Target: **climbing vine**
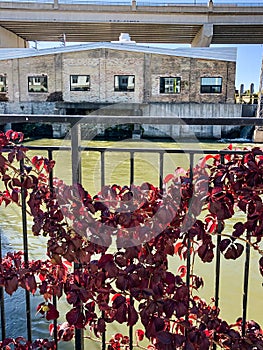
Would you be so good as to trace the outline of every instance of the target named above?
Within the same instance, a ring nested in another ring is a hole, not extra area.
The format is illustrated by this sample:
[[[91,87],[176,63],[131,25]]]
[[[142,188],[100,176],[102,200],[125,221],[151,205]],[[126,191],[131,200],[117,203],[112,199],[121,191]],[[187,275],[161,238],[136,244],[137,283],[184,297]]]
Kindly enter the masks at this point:
[[[34,294],[38,291],[44,298],[37,308],[38,315],[52,321],[59,317],[59,312],[51,301],[54,296],[59,299],[64,295],[71,309],[65,314],[65,322],[58,325],[57,340],[63,342],[73,339],[75,329],[90,328],[93,341],[100,341],[109,323],[115,322],[135,327],[134,347],[151,350],[193,349],[210,350],[214,344],[223,349],[263,349],[263,335],[259,324],[248,320],[242,333],[242,318],[231,325],[220,317],[220,309],[213,304],[202,299],[197,292],[204,284],[203,278],[194,274],[194,269],[188,271],[186,263],[171,270],[169,257],[179,256],[184,261],[191,257],[206,263],[212,262],[215,257],[215,237],[221,234],[220,251],[226,260],[235,260],[242,256],[246,243],[258,253],[258,268],[263,277],[263,259],[261,242],[263,230],[263,151],[257,147],[240,154],[226,154],[222,163],[219,156],[206,156],[189,172],[179,168],[164,178],[164,188],[160,189],[148,183],[137,186],[104,186],[97,195],[91,196],[81,184],[68,185],[59,179],[50,180],[50,172],[56,164],[42,156],[27,157],[27,148],[20,144],[24,138],[22,134],[11,130],[0,134],[0,169],[2,188],[0,195],[0,205],[22,205],[22,196],[26,197],[27,213],[33,217],[32,234],[46,236],[47,259],[25,261],[23,252],[8,252],[2,259],[0,265],[0,285],[10,296],[20,287]],[[53,326],[50,322],[50,339],[38,339],[30,342],[21,337],[4,339],[0,344],[2,349],[56,349]],[[118,333],[107,341],[108,350],[129,349],[130,341],[128,336]],[[235,222],[231,233],[224,233],[224,224],[239,211],[243,212],[244,220]],[[142,323],[143,329],[137,327],[138,321]],[[116,244],[115,251],[108,249]],[[149,345],[143,346],[145,338]]]

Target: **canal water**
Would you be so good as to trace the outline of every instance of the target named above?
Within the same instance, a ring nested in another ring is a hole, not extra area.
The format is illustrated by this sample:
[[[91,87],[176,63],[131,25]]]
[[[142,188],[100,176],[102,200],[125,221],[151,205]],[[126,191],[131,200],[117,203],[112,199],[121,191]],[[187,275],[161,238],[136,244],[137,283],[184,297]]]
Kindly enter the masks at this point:
[[[135,185],[147,181],[157,186],[159,181],[158,165],[159,160],[155,155],[147,152],[147,148],[154,148],[158,150],[164,150],[168,148],[175,148],[183,150],[191,149],[201,151],[205,149],[218,150],[225,148],[228,144],[212,142],[193,143],[187,142],[120,141],[116,142],[98,141],[91,141],[87,144],[93,147],[118,148],[124,147],[128,149],[133,148],[144,149],[145,153],[135,153]],[[236,261],[226,261],[222,258],[221,274],[220,297],[219,305],[221,310],[221,317],[232,323],[242,315],[243,272],[244,260],[242,258]],[[20,209],[14,206],[0,207],[1,217],[0,226],[3,254],[9,251],[22,250],[22,229]],[[5,294],[7,327],[7,337],[14,337],[18,335],[26,335],[24,291],[19,290],[11,297]],[[248,318],[263,324],[263,316],[262,279],[258,270],[258,256],[252,252],[249,288],[248,309]],[[105,184],[129,185],[129,157],[128,152],[122,154],[111,152],[105,156]],[[99,192],[101,180],[100,175],[100,156],[98,152],[83,152],[82,157],[82,181],[85,188],[93,195]],[[198,294],[208,300],[214,296],[215,263],[206,264],[198,263],[198,258],[195,265],[195,273],[204,276],[205,286]],[[55,175],[68,183],[71,183],[71,159],[70,152],[61,151],[53,153],[56,161]],[[48,322],[35,313],[36,307],[42,300],[41,296],[36,295],[31,297],[32,309],[33,338],[48,337]],[[187,169],[189,165],[189,156],[185,153],[174,155],[165,153],[164,160],[164,175],[172,173],[179,165]],[[30,218],[28,218],[30,259],[46,259],[45,252],[46,238],[32,236],[30,232]],[[62,146],[66,145],[67,141],[43,139],[35,141],[30,141],[27,145],[51,145]],[[127,333],[126,328],[116,324],[109,329],[108,336],[122,330]],[[183,262],[174,257],[169,261],[174,272]],[[60,308],[60,322],[66,321],[64,316],[68,309],[65,301]],[[72,343],[64,344],[58,348],[65,350],[74,348]],[[235,221],[231,220],[224,229],[229,233]],[[92,345],[88,345],[87,349],[100,349],[100,345],[93,342]],[[252,144],[233,144],[233,147],[256,146]],[[197,155],[194,160],[197,161],[202,155]],[[30,155],[40,154],[39,150]],[[239,219],[243,219],[241,213]]]

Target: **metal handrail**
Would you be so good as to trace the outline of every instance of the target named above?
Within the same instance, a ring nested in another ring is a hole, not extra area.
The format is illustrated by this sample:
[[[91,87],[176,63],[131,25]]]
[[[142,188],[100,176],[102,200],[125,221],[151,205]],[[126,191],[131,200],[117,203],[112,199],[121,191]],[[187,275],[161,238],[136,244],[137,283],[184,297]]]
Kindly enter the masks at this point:
[[[86,123],[93,124],[107,124],[111,123],[111,125],[118,124],[141,124],[170,125],[234,125],[242,126],[246,125],[261,126],[263,125],[263,118],[251,117],[235,117],[231,118],[222,116],[223,117],[212,117],[208,119],[204,117],[170,116],[129,116],[125,115],[119,116],[115,115],[100,115],[92,114],[84,116],[82,115],[49,115],[41,114],[43,115],[23,114],[0,114],[0,124],[15,123],[65,123],[74,124],[78,123],[82,124]]]
[[[205,2],[204,0],[163,0],[163,1],[137,0],[136,3],[137,6],[207,6],[209,3],[209,1]],[[110,1],[104,0],[58,0],[58,4],[74,4],[78,5],[81,4],[90,5],[88,4],[95,5],[106,5],[104,6],[113,5],[131,5],[133,0],[114,0],[116,1],[108,0]],[[220,7],[230,6],[229,7],[235,6],[242,7],[242,6],[249,7],[262,7],[262,3],[259,2],[249,1],[244,2],[233,0],[230,2],[218,2],[217,0],[213,0],[213,6]],[[53,4],[55,0],[0,0],[0,2],[23,3],[34,3]]]

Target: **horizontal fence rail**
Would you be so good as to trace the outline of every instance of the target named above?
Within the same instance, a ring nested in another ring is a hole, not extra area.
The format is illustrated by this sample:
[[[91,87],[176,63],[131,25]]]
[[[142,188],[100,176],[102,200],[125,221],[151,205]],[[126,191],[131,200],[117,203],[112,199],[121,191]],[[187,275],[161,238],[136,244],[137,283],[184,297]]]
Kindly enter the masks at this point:
[[[190,173],[192,173],[195,162],[195,158],[205,154],[220,155],[222,164],[224,161],[224,156],[228,154],[246,154],[248,151],[234,150],[206,150],[165,148],[159,149],[148,147],[142,149],[133,147],[120,148],[114,147],[109,148],[105,147],[101,147],[81,146],[80,133],[79,124],[75,125],[76,122],[83,123],[87,121],[93,123],[106,121],[108,117],[92,116],[83,118],[83,116],[37,116],[31,115],[23,116],[19,115],[7,117],[1,114],[0,119],[2,123],[13,121],[14,123],[23,122],[35,123],[40,121],[46,123],[58,122],[63,123],[69,123],[74,125],[71,135],[71,146],[28,146],[26,147],[36,155],[39,150],[41,153],[45,152],[50,160],[54,158],[54,152],[70,152],[72,159],[72,183],[81,182],[81,171],[82,173],[81,157],[87,152],[94,152],[99,153],[100,171],[100,176],[101,186],[105,185],[105,177],[106,173],[105,160],[106,155],[114,153],[125,153],[129,155],[129,175],[130,184],[134,184],[135,178],[134,172],[136,161],[136,155],[142,153],[149,153],[156,154],[159,160],[158,167],[159,187],[163,188],[164,166],[164,158],[165,154],[185,154],[188,156]],[[244,264],[243,295],[242,315],[243,317],[243,333],[246,320],[248,304],[248,293],[250,261],[250,247],[247,243],[246,248],[246,256]],[[143,117],[143,124],[144,123],[158,124],[160,121],[164,124],[171,123],[177,125],[187,121],[191,124],[197,125],[201,122],[207,126],[207,120],[203,118],[191,118],[155,117]],[[219,233],[216,245],[215,278],[214,287],[214,298],[215,306],[219,306],[220,274],[220,253],[219,246],[221,238]],[[223,124],[230,125],[263,125],[263,119],[253,118],[238,118],[238,124],[236,118],[229,119],[225,118],[212,120],[217,125]],[[0,304],[1,332],[2,338],[6,338],[7,328],[4,292],[2,286],[0,289]],[[25,201],[23,199],[22,208],[22,218],[23,238],[26,261],[28,260],[28,229],[26,207]],[[30,297],[27,292],[25,296],[25,301],[27,332],[28,339],[32,339],[32,316],[30,313]],[[75,350],[80,350],[84,349],[84,331],[77,329],[75,335]],[[130,117],[114,117],[110,117],[112,122],[131,123],[140,122],[142,118]],[[187,262],[187,269],[186,282],[189,287],[191,270],[190,249],[188,249]],[[132,343],[134,335],[134,330],[132,326],[128,331],[131,340],[130,340],[129,350],[135,349]],[[106,350],[107,346],[106,341],[106,334],[103,332],[101,349]],[[55,320],[54,325],[54,337],[58,334],[57,322]],[[1,235],[0,236],[0,259],[2,258]],[[50,186],[52,186],[53,176],[51,172]],[[58,301],[55,297],[52,302],[57,305]],[[58,345],[58,349],[63,349],[63,345]],[[216,349],[216,345],[213,345],[213,349]]]
[[[63,4],[82,5],[80,4],[91,5],[132,5],[132,0],[108,0],[110,1],[104,0],[60,0],[56,1],[52,0],[0,0],[0,2],[17,3],[26,3],[49,4]],[[172,6],[176,5],[183,6],[208,6],[209,1],[205,2],[204,0],[170,0],[164,1],[166,0],[161,1],[155,0],[156,1],[137,0],[136,3],[137,6]],[[216,6],[228,7],[229,6],[248,6],[255,7],[262,6],[262,3],[258,1],[247,1],[243,0],[243,2],[239,0],[232,0],[228,2],[217,0],[213,0],[213,5]]]
[[[73,125],[78,123],[81,124],[87,123],[92,124],[107,124],[111,123],[112,125],[117,124],[144,124],[167,125],[220,125],[243,126],[247,125],[256,126],[263,126],[263,118],[251,117],[236,117],[230,118],[222,116],[222,117],[212,117],[208,119],[203,117],[189,117],[185,116],[181,117],[177,116],[129,116],[125,115],[121,116],[94,115],[94,114],[85,116],[81,115],[34,115],[12,114],[0,114],[0,124],[17,123],[46,123],[50,124],[55,123],[68,123]]]

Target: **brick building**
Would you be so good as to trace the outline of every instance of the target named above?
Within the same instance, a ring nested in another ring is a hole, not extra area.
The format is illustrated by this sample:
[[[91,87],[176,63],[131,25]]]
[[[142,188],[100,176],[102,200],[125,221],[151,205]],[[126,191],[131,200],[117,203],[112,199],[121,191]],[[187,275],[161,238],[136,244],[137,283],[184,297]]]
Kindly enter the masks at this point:
[[[140,115],[147,113],[158,113],[155,106],[160,106],[166,114],[180,116],[202,116],[212,118],[222,115],[222,106],[224,106],[224,116],[240,116],[240,109],[235,107],[235,90],[236,48],[185,48],[171,49],[142,46],[130,41],[120,42],[96,43],[39,50],[35,49],[0,49],[0,106],[0,113],[63,114],[86,114],[103,106],[119,104],[133,106],[144,106],[144,111]],[[204,133],[204,138],[210,134]],[[145,113],[145,106],[149,109]]]
[[[112,43],[98,43],[41,50],[29,49],[0,49],[0,92],[10,103],[19,102],[43,102],[48,100],[51,93],[62,92],[63,100],[67,102],[73,102],[134,103],[178,102],[213,103],[233,103],[235,90],[235,68],[236,53],[235,49],[209,48],[164,49],[141,46],[134,44]]]

